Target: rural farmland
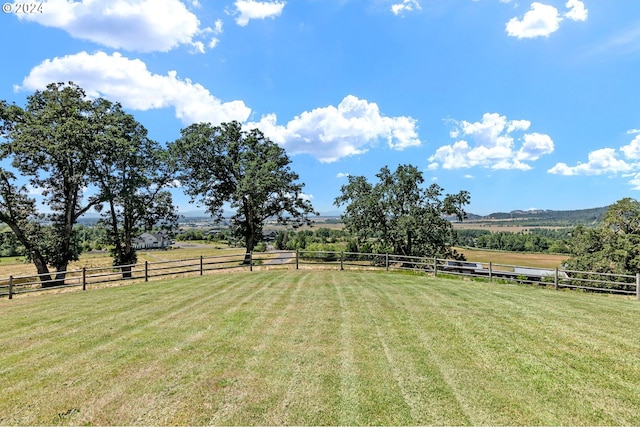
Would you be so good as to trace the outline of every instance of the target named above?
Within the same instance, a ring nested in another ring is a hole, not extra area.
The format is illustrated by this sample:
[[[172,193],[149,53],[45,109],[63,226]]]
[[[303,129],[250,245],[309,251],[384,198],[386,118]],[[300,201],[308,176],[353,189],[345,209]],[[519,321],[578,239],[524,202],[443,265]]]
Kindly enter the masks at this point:
[[[467,425],[490,424],[566,424],[639,425],[640,386],[639,343],[640,305],[628,298],[448,279],[397,273],[305,270],[223,274],[1,301],[0,374],[3,379],[0,424],[233,424],[254,425],[277,424],[331,425],[434,424]]]

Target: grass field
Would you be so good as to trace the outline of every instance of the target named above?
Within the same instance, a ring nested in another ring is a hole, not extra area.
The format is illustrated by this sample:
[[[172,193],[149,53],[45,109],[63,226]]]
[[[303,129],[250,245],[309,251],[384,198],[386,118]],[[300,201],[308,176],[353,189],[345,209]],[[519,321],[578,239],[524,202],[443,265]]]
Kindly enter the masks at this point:
[[[325,271],[277,271],[217,275],[0,301],[0,382],[0,424],[93,425],[255,424],[338,425],[409,424],[490,425],[636,425],[640,424],[640,303],[626,298],[402,274]]]

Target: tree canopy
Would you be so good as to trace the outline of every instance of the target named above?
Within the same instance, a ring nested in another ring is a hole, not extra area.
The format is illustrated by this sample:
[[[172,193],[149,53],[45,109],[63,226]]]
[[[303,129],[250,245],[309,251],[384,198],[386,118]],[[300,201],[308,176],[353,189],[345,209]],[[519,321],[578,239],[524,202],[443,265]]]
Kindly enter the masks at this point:
[[[167,157],[167,152],[160,147],[158,143],[148,138],[146,129],[130,115],[125,113],[120,105],[101,99],[99,103],[100,113],[104,121],[98,144],[92,157],[89,172],[90,178],[100,191],[102,203],[96,206],[96,210],[102,212],[102,217],[98,224],[106,229],[106,242],[111,248],[114,265],[122,267],[125,278],[130,276],[130,265],[138,261],[133,240],[143,231],[149,231],[156,225],[169,231],[176,226],[178,217],[171,195],[167,188],[175,177]]]
[[[603,273],[634,274],[640,271],[640,202],[631,198],[623,198],[609,207],[602,221],[598,227],[594,228],[579,226],[573,230],[570,245],[571,258],[567,262],[567,268],[572,270],[591,271]]]
[[[101,98],[89,99],[81,88],[74,84],[55,83],[29,96],[25,109],[4,102],[0,103],[0,154],[3,159],[10,159],[12,168],[29,182],[32,190],[41,191],[48,213],[38,212],[35,201],[26,185],[16,185],[16,176],[12,170],[0,169],[0,220],[8,225],[25,248],[26,254],[34,263],[43,283],[55,285],[63,281],[69,262],[78,259],[80,246],[74,233],[74,226],[80,217],[93,208],[100,209],[107,203],[110,221],[104,222],[111,227],[112,244],[116,246],[114,256],[117,262],[130,260],[133,255],[122,251],[123,247],[114,239],[121,234],[116,223],[122,224],[121,230],[133,232],[144,216],[147,223],[164,215],[170,215],[171,200],[161,189],[163,181],[154,180],[162,166],[150,164],[158,150],[156,144],[147,139],[145,130],[119,106]],[[157,204],[149,198],[149,191],[162,200],[160,204],[162,215],[149,216]],[[86,189],[92,186],[99,188],[95,194],[86,194]],[[50,266],[56,270],[55,280],[48,276]]]
[[[193,200],[202,203],[212,216],[222,219],[223,207],[228,204],[233,213],[230,219],[236,235],[244,239],[247,252],[251,251],[262,236],[264,223],[269,218],[275,218],[279,224],[291,224],[295,227],[312,223],[307,215],[314,214],[313,207],[302,191],[304,184],[298,182],[299,177],[290,167],[291,162],[284,149],[265,137],[259,129],[243,130],[240,123],[234,121],[216,126],[206,123],[194,124],[182,130],[180,138],[170,145],[170,151],[177,167],[179,180]]]
[[[345,211],[342,217],[348,231],[356,235],[361,243],[373,238],[379,245],[378,250],[409,256],[436,256],[450,258],[459,258],[463,257],[450,247],[455,239],[452,223],[442,216],[447,215],[454,215],[460,220],[467,218],[463,207],[469,203],[470,196],[467,191],[443,195],[443,189],[435,183],[423,189],[424,180],[420,171],[413,165],[400,165],[393,174],[386,166],[376,175],[378,182],[372,185],[364,176],[349,176],[349,183],[341,187],[341,195],[335,199],[334,204],[339,207],[346,205]]]

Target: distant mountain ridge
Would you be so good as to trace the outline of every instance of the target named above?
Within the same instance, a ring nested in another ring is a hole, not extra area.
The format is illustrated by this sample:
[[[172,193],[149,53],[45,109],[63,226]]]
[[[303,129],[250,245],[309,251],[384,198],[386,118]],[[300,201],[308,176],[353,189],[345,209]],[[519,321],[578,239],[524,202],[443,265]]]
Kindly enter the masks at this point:
[[[525,225],[554,225],[558,226],[593,225],[601,222],[609,206],[575,210],[516,210],[508,212],[497,212],[483,216],[469,213],[467,221],[480,222],[488,221],[497,222],[511,222],[516,221]]]

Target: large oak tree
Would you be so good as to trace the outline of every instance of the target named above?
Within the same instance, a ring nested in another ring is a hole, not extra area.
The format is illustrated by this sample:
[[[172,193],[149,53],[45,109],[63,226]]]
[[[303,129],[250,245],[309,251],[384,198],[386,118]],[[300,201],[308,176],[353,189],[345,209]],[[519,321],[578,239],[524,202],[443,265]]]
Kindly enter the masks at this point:
[[[120,105],[100,98],[96,104],[96,113],[102,124],[102,130],[98,137],[98,142],[89,169],[90,179],[99,190],[102,203],[96,205],[96,209],[102,212],[102,217],[98,224],[106,230],[107,243],[111,249],[114,266],[121,266],[123,277],[131,277],[131,265],[137,262],[135,239],[142,231],[148,231],[155,227],[161,227],[168,231],[176,227],[178,216],[171,195],[167,188],[174,179],[174,171],[170,168],[166,150],[162,149],[158,143],[148,138],[146,129],[129,114],[125,113]]]
[[[602,273],[623,274],[634,274],[640,272],[640,202],[631,198],[624,198],[609,206],[601,223],[596,227],[577,226],[572,232],[572,239],[569,244],[571,258],[565,263],[568,270],[590,271]]]
[[[27,98],[27,106],[23,109],[15,105],[7,106],[5,102],[2,107],[3,133],[2,150],[3,158],[10,157],[12,167],[28,180],[31,186],[41,191],[50,212],[43,216],[51,225],[46,228],[48,235],[43,234],[43,227],[33,220],[38,216],[34,204],[29,198],[24,186],[19,187],[11,181],[12,173],[3,169],[3,220],[12,228],[27,250],[29,256],[34,262],[44,281],[48,280],[48,265],[56,269],[55,279],[47,285],[53,285],[63,282],[69,261],[77,259],[79,250],[73,237],[73,227],[77,219],[101,201],[97,196],[84,197],[83,192],[90,183],[87,173],[91,157],[96,147],[96,135],[100,132],[99,125],[94,119],[94,102],[87,99],[83,90],[74,84],[49,84],[46,90],[36,92]]]
[[[69,262],[78,259],[80,249],[74,233],[74,226],[80,217],[93,208],[102,210],[105,214],[101,224],[107,228],[115,264],[135,262],[135,252],[132,245],[132,238],[142,227],[147,228],[164,219],[170,221],[176,218],[170,196],[163,187],[171,178],[166,167],[166,157],[154,142],[147,139],[146,130],[119,106],[101,98],[89,99],[81,88],[72,83],[56,83],[28,97],[25,109],[0,101],[0,157],[11,161],[12,171],[0,168],[0,220],[8,225],[25,248],[28,257],[34,262],[44,286],[53,286],[63,284]],[[31,187],[41,192],[48,212],[39,212],[35,201],[25,185],[17,185],[16,174],[27,180]],[[98,190],[93,194],[87,196],[86,190],[92,187]],[[50,268],[56,269],[54,277],[50,274]]]
[[[460,220],[466,218],[464,207],[469,201],[470,196],[467,191],[443,195],[443,189],[434,183],[425,189],[422,185],[424,181],[422,174],[414,165],[401,165],[392,173],[385,165],[377,175],[378,182],[372,184],[364,176],[349,176],[349,183],[341,187],[341,195],[335,199],[334,204],[339,207],[346,205],[342,219],[348,231],[352,233],[362,242],[372,239],[378,242],[380,250],[407,256],[436,256],[450,258],[463,257],[451,248],[454,238],[454,231],[451,223],[443,215],[454,215]]]
[[[231,219],[236,235],[244,239],[248,254],[262,237],[264,222],[269,218],[275,218],[279,224],[291,224],[295,227],[311,223],[308,215],[314,213],[312,205],[302,192],[303,184],[298,182],[299,177],[290,167],[291,162],[284,149],[265,137],[259,129],[243,130],[240,123],[234,121],[216,126],[206,123],[194,124],[181,131],[181,137],[169,147],[179,171],[178,179],[183,184],[187,194],[204,205],[212,216],[222,220],[224,207],[227,202],[233,212]]]

